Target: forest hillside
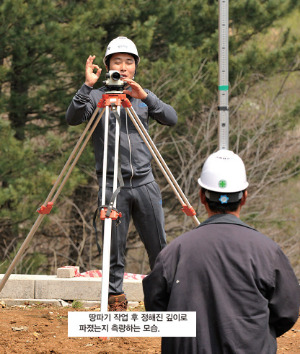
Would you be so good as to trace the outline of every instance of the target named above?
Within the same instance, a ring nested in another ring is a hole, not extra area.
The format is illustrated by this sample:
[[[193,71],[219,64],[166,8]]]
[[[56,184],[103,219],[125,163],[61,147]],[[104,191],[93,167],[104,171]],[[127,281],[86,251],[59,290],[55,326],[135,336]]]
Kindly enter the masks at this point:
[[[108,42],[119,35],[128,36],[137,44],[141,60],[135,80],[177,110],[179,120],[175,128],[164,127],[152,121],[150,128],[150,135],[185,194],[197,212],[200,221],[205,220],[205,212],[199,203],[197,182],[204,160],[218,148],[218,2],[209,0],[118,0],[110,2],[100,0],[86,1],[13,1],[3,0],[0,5],[0,233],[0,273],[4,273],[38,217],[36,210],[43,204],[84,129],[85,124],[70,128],[65,121],[65,113],[72,98],[84,81],[85,61],[90,54],[96,55],[95,62],[103,68],[102,61]],[[229,85],[229,147],[245,160],[250,185],[248,202],[242,212],[241,219],[261,231],[280,244],[300,279],[300,233],[299,229],[300,167],[300,29],[299,24],[300,8],[298,0],[231,0],[229,14]],[[97,204],[98,187],[92,145],[88,144],[57,200],[51,213],[45,217],[14,271],[18,273],[54,274],[58,266],[77,265],[83,271],[101,268],[101,261],[96,244],[93,217]],[[159,169],[154,162],[153,169],[162,192],[168,242],[194,226],[191,218],[182,213],[180,204]],[[132,224],[128,239],[126,271],[134,273],[147,273],[149,269],[147,255]],[[102,85],[104,69],[98,87]],[[101,227],[98,219],[98,233]]]

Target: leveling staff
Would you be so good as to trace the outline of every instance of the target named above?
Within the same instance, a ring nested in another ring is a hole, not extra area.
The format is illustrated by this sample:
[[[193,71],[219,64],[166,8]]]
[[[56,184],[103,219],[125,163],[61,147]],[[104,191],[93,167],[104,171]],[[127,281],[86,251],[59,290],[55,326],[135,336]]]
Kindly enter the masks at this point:
[[[132,122],[125,109],[121,106],[120,148],[121,170],[125,185],[117,196],[117,210],[122,213],[121,223],[117,226],[113,220],[112,234],[109,297],[108,303],[111,310],[124,311],[127,307],[127,301],[123,289],[123,281],[125,262],[126,239],[128,231],[129,223],[131,217],[148,254],[150,266],[152,270],[157,255],[166,246],[166,237],[164,227],[164,216],[162,206],[161,193],[152,173],[151,164],[152,157],[149,151]],[[163,125],[174,126],[177,121],[176,111],[169,105],[163,102],[154,94],[150,91],[141,87],[133,78],[140,60],[136,46],[131,40],[125,37],[118,37],[109,43],[103,60],[107,70],[117,70],[121,75],[122,81],[126,82],[127,86],[123,93],[127,94],[134,109],[147,131],[150,117]],[[66,114],[68,124],[77,125],[90,119],[105,90],[105,86],[98,89],[93,89],[101,74],[101,68],[94,63],[95,56],[89,56],[86,63],[85,76],[85,82],[73,98]],[[98,196],[99,205],[101,205],[104,129],[104,122],[102,118],[92,136],[96,163],[96,170],[100,188]],[[112,193],[114,166],[114,146],[115,118],[111,112],[110,120],[108,154],[107,179],[108,188],[106,194],[108,204]]]
[[[153,270],[143,281],[145,297],[145,306],[147,311],[196,311],[196,338],[162,338],[162,353],[183,354],[203,353],[210,354],[276,354],[276,338],[290,329],[297,320],[299,312],[300,291],[297,279],[287,258],[283,253],[278,244],[240,220],[239,216],[242,207],[246,202],[248,185],[244,164],[239,156],[228,150],[221,150],[209,156],[204,165],[199,179],[200,189],[200,199],[208,214],[208,219],[197,228],[178,237],[162,250],[157,259]]]

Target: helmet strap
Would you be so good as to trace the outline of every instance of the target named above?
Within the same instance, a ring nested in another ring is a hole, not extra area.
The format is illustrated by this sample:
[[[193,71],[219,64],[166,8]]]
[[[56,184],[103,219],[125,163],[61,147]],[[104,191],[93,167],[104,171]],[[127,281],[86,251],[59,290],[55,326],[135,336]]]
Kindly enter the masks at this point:
[[[214,202],[218,202],[222,204],[225,204],[237,202],[241,200],[243,196],[243,191],[231,193],[227,193],[225,192],[223,193],[205,190],[205,195],[207,199]]]

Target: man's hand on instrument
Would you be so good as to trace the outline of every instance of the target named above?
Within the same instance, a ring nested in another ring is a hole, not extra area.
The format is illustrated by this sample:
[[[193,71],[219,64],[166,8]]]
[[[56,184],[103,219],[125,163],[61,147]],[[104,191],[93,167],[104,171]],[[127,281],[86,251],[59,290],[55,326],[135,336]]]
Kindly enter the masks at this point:
[[[128,78],[124,78],[124,81],[121,77],[121,80],[128,84],[131,88],[133,90],[123,90],[123,93],[130,95],[132,97],[137,98],[142,100],[146,98],[147,97],[147,93],[144,90],[138,83],[133,80]]]

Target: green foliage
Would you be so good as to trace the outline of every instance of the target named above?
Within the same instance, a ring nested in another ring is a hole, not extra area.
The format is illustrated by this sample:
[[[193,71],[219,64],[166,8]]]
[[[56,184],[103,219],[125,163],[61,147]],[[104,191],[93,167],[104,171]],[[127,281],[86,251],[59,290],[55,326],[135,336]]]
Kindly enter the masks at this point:
[[[13,227],[15,233],[18,229],[18,224],[27,221],[25,229],[27,229],[35,216],[35,212],[38,207],[42,205],[65,163],[67,154],[63,146],[63,137],[55,135],[50,131],[44,138],[42,146],[39,141],[29,140],[21,142],[14,137],[14,131],[10,128],[10,124],[4,120],[0,120],[0,178],[2,185],[0,192],[0,219],[9,219],[14,220]],[[87,182],[77,168],[73,171],[73,178],[69,180],[64,189],[63,195],[70,195],[74,189],[79,184],[86,184]]]
[[[40,271],[43,265],[45,265],[47,261],[46,256],[40,253],[36,252],[33,253],[24,255],[16,266],[15,272],[21,274],[40,274]],[[18,251],[19,247],[21,247],[21,243],[17,244],[17,249],[10,253],[7,259],[0,263],[0,272],[1,274],[5,274],[12,261],[16,255]]]
[[[31,136],[43,134],[54,125],[62,125],[65,111],[71,98],[84,80],[84,65],[88,54],[97,55],[97,63],[102,67],[102,59],[107,43],[117,35],[125,35],[135,40],[142,58],[138,78],[148,89],[157,88],[167,100],[174,105],[182,119],[190,113],[189,106],[205,102],[217,93],[218,27],[218,2],[209,0],[183,0],[171,1],[119,0],[112,3],[103,1],[55,2],[48,0],[36,2],[19,1],[15,2],[5,0],[0,8],[2,24],[0,31],[1,40],[0,59],[7,63],[0,70],[0,83],[11,83],[11,91],[4,92],[2,111],[8,111],[17,138],[23,140],[29,131]],[[230,38],[230,82],[234,83],[241,74],[246,79],[253,76],[253,71],[257,74],[269,75],[279,68],[287,67],[299,49],[299,45],[290,39],[287,31],[273,49],[267,51],[259,47],[258,41],[254,37],[267,29],[296,6],[297,2],[282,0],[263,1],[259,0],[230,0],[230,29],[232,34]],[[201,81],[195,81],[196,74],[203,65]],[[42,121],[43,125],[37,123]]]
[[[82,302],[78,300],[74,300],[72,303],[72,308],[76,309],[80,309],[83,308],[83,304]]]

